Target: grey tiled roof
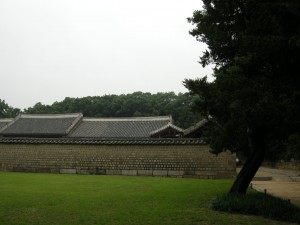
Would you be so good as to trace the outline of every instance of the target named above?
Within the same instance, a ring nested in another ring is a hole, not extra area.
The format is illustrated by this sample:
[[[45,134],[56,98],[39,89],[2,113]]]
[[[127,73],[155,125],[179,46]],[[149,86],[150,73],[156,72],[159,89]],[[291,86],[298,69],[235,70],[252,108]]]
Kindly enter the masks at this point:
[[[4,128],[15,119],[11,118],[6,118],[4,119],[0,119],[0,133],[3,128]]]
[[[199,121],[199,122],[192,126],[188,128],[183,131],[183,136],[187,136],[192,133],[196,131],[202,127],[206,124],[207,124],[209,120],[207,119],[203,119]]]
[[[147,138],[117,139],[113,139],[91,138],[30,138],[26,137],[26,138],[22,137],[18,138],[14,137],[0,137],[0,143],[7,144],[61,144],[84,145],[202,145],[206,143],[201,139],[191,138],[192,139],[186,138]]]
[[[42,136],[44,137],[51,136],[59,137],[67,135],[71,129],[75,126],[82,117],[82,114],[76,113],[78,114],[57,114],[49,115],[41,114],[31,115],[27,114],[23,114],[17,117],[15,121],[6,128],[0,131],[0,135],[5,136],[33,136],[37,137]]]
[[[151,132],[165,126],[171,122],[172,118],[168,116],[164,117],[147,117],[125,118],[83,118],[77,128],[71,133],[70,133],[69,137],[90,137],[113,138],[148,138]]]
[[[172,129],[178,132],[179,133],[183,132],[183,129],[180,128],[171,123],[169,123],[164,126],[158,129],[151,132],[150,131],[150,136],[154,135],[163,131],[171,128]]]

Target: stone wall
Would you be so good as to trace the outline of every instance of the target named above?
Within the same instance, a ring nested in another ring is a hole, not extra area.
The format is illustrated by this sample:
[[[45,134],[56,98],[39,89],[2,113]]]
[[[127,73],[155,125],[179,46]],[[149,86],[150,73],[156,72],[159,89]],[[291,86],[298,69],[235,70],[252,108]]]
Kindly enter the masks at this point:
[[[210,153],[207,145],[83,145],[61,144],[6,144],[0,143],[0,171],[36,172],[63,173],[108,175],[151,176],[187,177],[204,178],[232,178],[235,174],[235,155],[228,152],[221,153],[217,156]]]
[[[285,161],[271,162],[265,162],[264,161],[263,166],[270,167],[278,169],[282,169],[295,170],[299,170],[300,172],[300,161],[294,160],[286,162]]]

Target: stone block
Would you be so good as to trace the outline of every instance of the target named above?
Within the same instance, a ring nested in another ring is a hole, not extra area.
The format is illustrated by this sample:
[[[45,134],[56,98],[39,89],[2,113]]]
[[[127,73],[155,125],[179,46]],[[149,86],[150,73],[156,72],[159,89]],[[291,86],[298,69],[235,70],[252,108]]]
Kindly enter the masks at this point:
[[[99,175],[106,175],[106,170],[105,169],[97,168],[96,169],[96,173],[94,174]]]
[[[216,175],[216,172],[207,170],[203,171],[195,171],[195,175],[204,176],[212,176]]]
[[[137,176],[137,170],[122,170],[122,175],[129,176]]]
[[[117,170],[109,169],[111,170],[106,170],[106,175],[122,175],[122,171],[121,170]]]
[[[50,173],[51,171],[51,169],[49,168],[38,168],[34,169],[32,167],[30,172],[46,173]],[[76,172],[75,173],[76,175]]]
[[[50,173],[59,173],[61,171],[59,169],[55,168],[54,168],[50,170]]]
[[[90,173],[90,171],[88,170],[77,169],[77,174],[89,175]]]
[[[28,172],[28,169],[23,167],[13,167],[12,170],[14,172]]]
[[[60,173],[63,174],[76,174],[77,172],[77,170],[75,169],[60,169]]]
[[[195,171],[191,170],[186,170],[185,172],[184,170],[184,175],[188,176],[192,176],[195,175]]]
[[[153,170],[153,176],[167,176],[168,175],[168,171],[166,170]]]
[[[152,176],[153,175],[153,171],[151,170],[138,170],[138,175],[141,176]]]
[[[173,170],[169,170],[168,172],[168,176],[173,176],[180,177],[184,175],[184,172],[183,171]]]

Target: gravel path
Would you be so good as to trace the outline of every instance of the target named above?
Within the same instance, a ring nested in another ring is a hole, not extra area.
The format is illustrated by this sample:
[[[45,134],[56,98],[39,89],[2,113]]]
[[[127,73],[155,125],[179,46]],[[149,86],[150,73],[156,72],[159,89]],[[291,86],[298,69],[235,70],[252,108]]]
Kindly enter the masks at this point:
[[[300,171],[290,170],[275,169],[263,167],[261,167],[252,181],[252,186],[255,190],[262,191],[267,191],[267,193],[280,197],[284,199],[288,199],[294,204],[300,206]]]

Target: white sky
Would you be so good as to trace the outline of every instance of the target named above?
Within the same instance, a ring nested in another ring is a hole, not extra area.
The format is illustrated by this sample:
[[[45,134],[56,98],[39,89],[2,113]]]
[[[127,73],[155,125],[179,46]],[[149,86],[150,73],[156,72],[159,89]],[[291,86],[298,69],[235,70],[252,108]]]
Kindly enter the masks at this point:
[[[193,26],[188,23],[186,18],[192,16],[194,10],[202,8],[202,2],[198,0],[36,0],[0,0],[0,73],[1,79],[0,98],[13,107],[26,108],[32,106],[36,103],[51,104],[55,101],[60,101],[67,97],[101,96],[107,94],[125,94],[139,91],[155,93],[173,91],[177,93],[187,91],[182,83],[185,78],[196,78],[211,74],[211,69],[203,69],[198,61],[205,46],[187,33]]]

